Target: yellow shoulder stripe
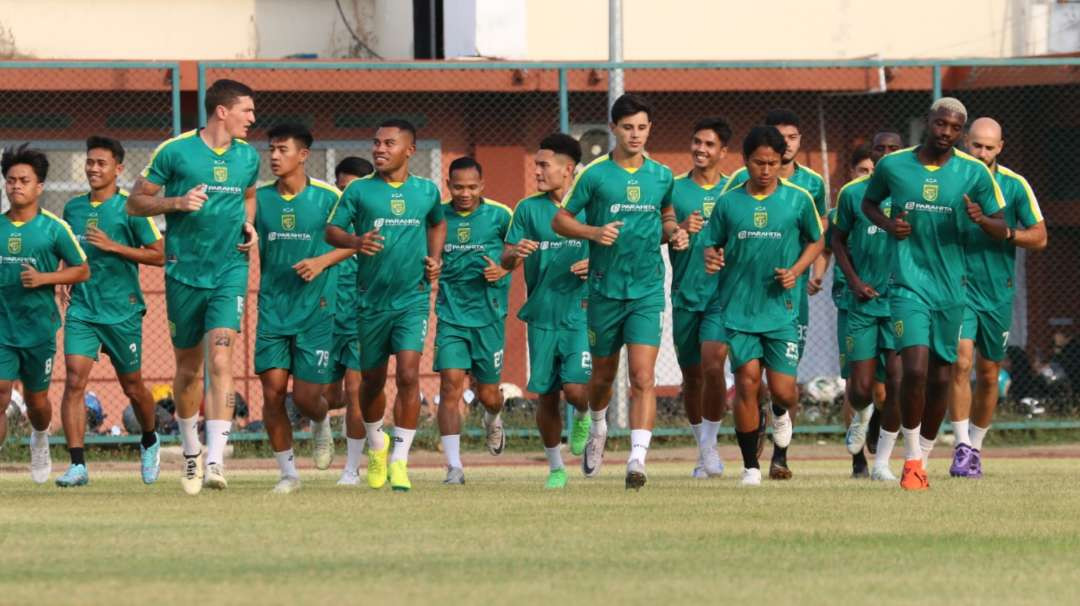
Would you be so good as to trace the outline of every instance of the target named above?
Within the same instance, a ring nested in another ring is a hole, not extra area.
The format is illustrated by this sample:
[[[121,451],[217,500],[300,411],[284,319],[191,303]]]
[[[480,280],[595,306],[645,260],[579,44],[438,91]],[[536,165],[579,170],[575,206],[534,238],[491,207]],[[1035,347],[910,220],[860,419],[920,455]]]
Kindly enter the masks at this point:
[[[818,222],[819,229],[821,222],[821,217],[818,211],[812,194],[807,190],[785,179],[781,178],[780,183],[785,186],[790,187],[805,195],[814,211],[815,216]]]
[[[1025,192],[1031,214],[1035,219],[1037,223],[1045,221],[1036,197],[1027,179],[1021,175],[1004,166],[999,165],[998,170],[1002,175],[1013,179],[1019,182]]]
[[[564,196],[560,206],[565,207],[567,202],[571,197],[575,190],[580,180],[589,169],[602,163],[609,159],[608,153],[601,156],[595,159],[587,165],[576,175],[572,184]]]
[[[43,215],[59,223],[71,239],[84,262],[86,261],[86,257],[85,253],[80,245],[69,224],[65,221],[51,212],[43,208],[39,210]]]
[[[154,217],[145,217],[149,224],[154,235],[156,241],[162,239],[162,235],[159,230],[157,225],[153,218]]]
[[[328,191],[332,193],[336,196],[340,196],[342,192],[333,185],[321,180],[313,178],[310,178],[310,184],[321,189]]]
[[[172,143],[195,136],[199,132],[196,128],[195,130],[188,131],[177,136],[166,140],[157,146],[153,152],[147,164],[146,168],[142,171],[141,176],[146,177],[149,175],[149,170],[157,156],[165,147]]]
[[[845,190],[854,185],[867,181],[871,175],[866,175],[853,179],[841,187],[837,194],[837,201],[842,196]]]
[[[736,187],[735,182],[738,176],[746,172],[745,166],[739,168],[730,175],[724,187],[720,193],[722,194]]]

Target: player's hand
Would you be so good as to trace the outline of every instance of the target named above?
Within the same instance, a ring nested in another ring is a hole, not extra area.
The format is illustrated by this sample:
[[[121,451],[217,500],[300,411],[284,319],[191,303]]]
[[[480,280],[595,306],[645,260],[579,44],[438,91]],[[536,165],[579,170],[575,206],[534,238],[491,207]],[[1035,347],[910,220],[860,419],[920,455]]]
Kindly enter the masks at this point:
[[[689,235],[687,231],[681,227],[677,227],[676,229],[669,238],[669,242],[673,250],[679,251],[686,250],[689,246]]]
[[[66,306],[70,304],[71,298],[71,293],[72,285],[67,284],[61,286],[59,290],[59,299],[61,306]]]
[[[483,272],[485,279],[490,283],[496,282],[509,273],[489,257],[485,255],[483,258],[487,264]]]
[[[858,281],[849,282],[849,288],[855,295],[859,301],[864,302],[871,300],[880,296],[880,295],[874,288],[858,279]]]
[[[522,239],[512,247],[512,253],[515,257],[523,259],[529,256],[538,249],[539,243],[535,241],[527,239]]]
[[[911,233],[911,225],[904,219],[907,215],[909,211],[904,211],[896,215],[898,216],[891,221],[891,228],[888,230],[895,239],[900,240],[906,239]]]
[[[791,290],[796,284],[796,275],[788,268],[774,268],[774,278],[784,289]]]
[[[237,249],[242,252],[247,253],[257,244],[258,236],[256,229],[252,223],[246,221],[243,225],[242,232],[244,236],[244,240],[239,244],[237,245]]]
[[[963,196],[965,203],[968,217],[976,224],[982,224],[985,218],[985,216],[980,206],[974,203],[966,193]]]
[[[437,260],[430,256],[424,256],[425,273],[428,281],[433,283],[437,281],[441,273],[442,263],[441,259]]]
[[[610,246],[615,242],[619,235],[620,229],[623,225],[623,221],[615,221],[598,228],[597,229],[592,240],[597,243],[604,246]]]
[[[88,227],[85,236],[87,242],[93,245],[103,252],[110,253],[115,251],[116,247],[116,243],[108,237],[106,233],[96,227]]]
[[[292,268],[303,281],[307,282],[311,282],[325,270],[325,266],[321,262],[314,258],[307,258],[293,265]]]
[[[714,274],[721,270],[725,264],[723,249],[718,249],[712,246],[704,248],[705,269],[707,274]]]
[[[195,212],[201,209],[203,205],[208,199],[206,192],[207,184],[200,184],[192,188],[183,196],[179,198],[175,210],[183,212]]]
[[[694,234],[699,233],[704,226],[705,222],[701,212],[695,210],[679,225],[681,228],[690,234]]]
[[[361,253],[368,256],[373,256],[383,249],[383,242],[385,239],[379,232],[379,228],[376,227],[359,237],[359,245],[355,248]]]
[[[589,266],[589,259],[582,259],[571,265],[570,271],[584,281],[588,278]]]
[[[819,276],[815,277],[811,277],[808,281],[807,288],[808,294],[812,296],[816,295],[822,291],[823,287],[823,277]]]
[[[30,289],[42,287],[47,285],[44,273],[40,272],[30,264],[22,263],[23,270],[20,274],[21,282],[24,288]]]

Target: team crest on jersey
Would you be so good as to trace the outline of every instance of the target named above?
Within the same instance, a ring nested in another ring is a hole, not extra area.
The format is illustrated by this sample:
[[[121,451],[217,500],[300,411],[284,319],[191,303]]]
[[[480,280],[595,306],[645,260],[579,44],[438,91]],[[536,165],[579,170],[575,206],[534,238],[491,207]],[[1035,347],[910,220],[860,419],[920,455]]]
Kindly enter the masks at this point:
[[[703,203],[702,213],[705,218],[709,218],[711,215],[715,206],[715,201],[707,201]]]
[[[391,212],[395,215],[401,215],[405,213],[406,207],[406,201],[402,198],[395,198],[391,200],[390,208],[391,206]]]
[[[22,252],[22,239],[20,234],[14,234],[9,237],[7,245],[7,249],[9,254],[18,254]]]
[[[87,219],[86,224],[86,229],[97,228],[99,224],[99,220],[97,216],[92,216]]]
[[[768,222],[768,215],[767,211],[763,210],[755,210],[753,217],[754,226],[758,228],[763,228],[767,226]]]
[[[471,228],[468,224],[457,227],[457,235],[459,243],[466,243],[470,240],[471,232]]]
[[[904,324],[902,320],[894,322],[894,330],[896,337],[902,337],[904,332]]]
[[[291,213],[281,215],[281,224],[283,229],[289,231],[294,230],[296,226],[296,215]]]
[[[935,202],[938,197],[939,187],[937,183],[924,183],[922,193],[924,200],[928,202]]]
[[[228,177],[228,166],[213,166],[213,177],[215,181],[220,183],[227,181]]]
[[[641,189],[639,185],[635,184],[628,184],[626,190],[626,197],[628,202],[633,203],[638,203],[641,199]]]

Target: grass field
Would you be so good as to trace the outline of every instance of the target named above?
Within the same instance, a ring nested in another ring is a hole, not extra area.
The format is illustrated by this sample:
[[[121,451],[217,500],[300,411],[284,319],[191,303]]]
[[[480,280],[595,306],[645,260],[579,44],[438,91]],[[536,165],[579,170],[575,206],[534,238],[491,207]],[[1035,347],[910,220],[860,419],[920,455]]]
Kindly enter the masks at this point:
[[[650,603],[843,603],[1073,603],[1080,580],[1080,475],[1076,459],[996,459],[990,454],[987,477],[980,481],[948,480],[945,460],[934,460],[929,493],[907,494],[895,487],[847,479],[845,461],[792,461],[797,477],[788,483],[767,482],[759,489],[738,489],[735,475],[705,482],[688,479],[688,463],[650,464],[649,485],[639,493],[623,491],[621,465],[609,464],[599,479],[584,481],[575,468],[565,493],[543,491],[543,465],[470,468],[466,487],[442,487],[440,468],[413,469],[413,493],[336,488],[336,473],[305,470],[303,491],[284,497],[267,493],[276,477],[272,471],[230,471],[230,489],[192,498],[181,494],[174,464],[155,487],[142,487],[133,471],[93,473],[91,486],[66,492],[49,485],[33,486],[24,467],[6,466],[0,480],[0,604],[18,604],[365,603]]]

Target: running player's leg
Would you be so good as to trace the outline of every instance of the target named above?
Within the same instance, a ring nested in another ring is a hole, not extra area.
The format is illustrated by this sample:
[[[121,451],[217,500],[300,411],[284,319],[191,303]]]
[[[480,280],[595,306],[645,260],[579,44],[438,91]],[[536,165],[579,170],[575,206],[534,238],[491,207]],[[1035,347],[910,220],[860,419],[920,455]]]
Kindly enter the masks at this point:
[[[205,428],[207,451],[205,484],[211,488],[222,489],[228,486],[223,474],[225,450],[232,425],[232,421],[235,411],[235,393],[233,371],[233,353],[238,337],[238,332],[234,329],[217,327],[210,330],[207,335],[209,344],[209,393],[207,393],[205,411],[206,415]]]
[[[773,438],[774,446],[769,473],[770,479],[790,479],[792,474],[787,462],[787,447],[791,442],[793,430],[791,418],[798,403],[797,390],[794,386],[799,361],[798,332],[793,326],[758,335],[752,335],[757,341],[761,352],[759,356],[768,374],[769,388],[772,395],[773,427]],[[774,375],[781,383],[777,391],[773,391],[773,379]],[[785,380],[781,375],[790,376],[790,381]]]
[[[743,461],[743,470],[739,485],[748,486],[756,486],[761,484],[761,474],[757,451],[758,429],[760,420],[759,401],[759,393],[761,385],[761,360],[754,358],[736,367],[735,376],[735,399],[733,407],[736,434]]]
[[[181,439],[182,453],[185,459],[182,480],[182,485],[188,494],[196,494],[201,490],[204,474],[203,448],[199,438],[197,425],[200,407],[203,397],[203,381],[202,377],[204,356],[204,349],[201,342],[192,347],[174,349],[176,371],[173,383],[173,392],[175,404],[175,414]]]
[[[48,382],[45,386],[30,384],[23,377],[23,382],[25,389],[24,398],[27,409],[27,416],[32,429],[30,442],[31,456],[31,477],[37,483],[43,483],[47,481],[51,472],[51,458],[48,439],[52,416],[52,408],[48,398]]]
[[[705,340],[701,346],[702,355],[703,399],[702,439],[699,443],[699,455],[702,460],[704,470],[708,476],[717,476],[723,473],[724,466],[717,450],[717,436],[720,425],[727,408],[727,388],[725,372],[725,361],[729,350],[725,343],[715,340]]]
[[[592,477],[598,474],[602,463],[607,433],[606,416],[619,363],[619,354],[617,349],[613,355],[599,356],[594,354],[592,359],[593,367],[592,374],[588,385],[591,426],[582,460],[582,471],[586,477]]]
[[[929,359],[926,388],[926,401],[920,433],[920,443],[923,451],[922,456],[924,470],[928,469],[928,460],[932,451],[939,430],[944,420],[947,411],[952,380],[953,366],[951,362],[942,359],[935,353],[931,352]]]
[[[486,445],[490,454],[494,456],[500,455],[505,447],[506,438],[501,417],[501,412],[505,401],[496,375],[494,382],[490,376],[481,379],[474,373],[474,383],[477,398],[484,410],[483,422],[486,434]]]
[[[786,411],[794,410],[798,402],[798,389],[793,369],[775,370],[770,366],[768,356],[765,360],[767,382],[774,410],[778,407]],[[769,478],[774,479],[789,479],[793,476],[787,465],[786,452],[783,459],[778,461],[774,452],[774,456],[770,468]]]
[[[549,467],[549,473],[545,487],[551,489],[563,488],[568,480],[561,454],[562,417],[560,408],[561,402],[559,390],[556,386],[551,392],[539,395],[536,413],[536,421],[541,437]]]
[[[263,391],[263,420],[269,441],[279,468],[280,480],[299,479],[292,448],[292,429],[285,403],[290,371],[286,368],[276,367],[259,372],[259,376]]]
[[[358,481],[359,475],[358,471],[366,443],[367,434],[360,405],[361,375],[359,370],[346,369],[343,380],[337,384],[344,400],[345,415],[346,453],[346,465],[338,484],[343,485],[355,485]]]
[[[949,410],[950,418],[955,440],[953,461],[950,467],[950,475],[957,477],[967,477],[971,461],[971,443],[969,429],[972,403],[971,375],[974,359],[974,326],[969,339],[968,334],[963,331],[957,346],[957,358],[952,371]],[[968,317],[965,317],[965,332],[968,327]],[[974,321],[973,314],[970,319]]]
[[[389,460],[389,477],[391,488],[397,491],[408,491],[412,487],[407,475],[407,465],[409,453],[419,423],[420,405],[419,378],[420,351],[402,350],[396,353],[396,378],[397,393],[394,409],[395,426],[394,430],[393,447]]]
[[[980,352],[976,359],[976,387],[972,409],[970,433],[972,449],[975,455],[971,468],[971,477],[981,477],[982,473],[981,464],[981,453],[984,439],[991,425],[992,420],[999,401],[999,387],[1000,361],[985,358]]]
[[[644,468],[654,426],[656,413],[655,366],[659,348],[651,345],[627,344],[628,353],[630,392],[630,407],[631,449],[627,465],[637,462],[642,467],[638,470],[628,469],[627,482],[629,487],[638,488],[645,482]],[[636,477],[639,472],[641,477]]]
[[[895,477],[889,468],[889,460],[900,432],[901,424],[900,397],[903,372],[901,358],[896,352],[890,349],[885,352],[884,362],[886,379],[885,386],[884,404],[882,408],[879,433],[873,468],[871,472],[871,480],[895,481]]]
[[[558,329],[543,332],[547,337],[546,342],[552,344],[554,350],[551,362],[547,363],[546,380],[542,381],[541,389],[534,393],[546,393],[561,386],[566,400],[574,409],[571,419],[566,420],[571,424],[569,443],[571,454],[577,456],[583,454],[591,428],[592,420],[590,416],[588,387],[592,372],[592,357],[589,351],[587,332],[583,329]],[[533,383],[534,374],[530,373],[530,384]],[[530,347],[530,356],[534,348]]]
[[[12,383],[10,380],[0,379],[0,450],[2,448],[7,436],[7,409],[10,403],[12,391]]]
[[[447,463],[447,473],[444,483],[450,485],[464,484],[463,465],[460,456],[461,402],[466,375],[465,370],[456,368],[447,368],[439,371],[440,379],[440,398],[437,414],[437,420],[440,432],[440,440]]]
[[[126,397],[132,402],[134,411],[141,429],[140,443],[141,465],[141,476],[144,483],[151,484],[157,480],[160,470],[160,444],[157,432],[157,417],[156,410],[157,406],[150,391],[146,386],[141,375],[141,370],[136,369],[130,372],[122,373],[118,371],[117,378]]]
[[[470,372],[478,400],[484,409],[483,420],[486,436],[486,445],[490,455],[497,456],[501,454],[505,446],[506,437],[501,416],[504,400],[500,387],[502,369],[504,354],[504,322],[500,320],[487,326],[470,329],[470,334],[468,354],[471,359]]]
[[[360,389],[360,408],[368,443],[368,483],[371,488],[380,488],[385,484],[387,477],[389,438],[383,431],[383,421],[387,406],[384,389],[387,378],[387,365],[385,360],[379,365],[361,370],[362,379]]]
[[[93,359],[86,356],[66,353],[65,358],[66,373],[64,390],[61,403],[61,420],[72,466],[57,481],[57,485],[64,487],[80,486],[88,482],[84,448],[86,421],[85,391],[89,375],[94,363]],[[65,352],[69,351],[67,345],[69,340],[65,337]]]
[[[701,313],[674,307],[672,311],[673,318],[672,337],[683,380],[682,385],[682,395],[686,416],[699,450],[699,456],[692,476],[698,478],[707,478],[702,456],[703,434],[703,401],[704,379],[701,359],[700,328]]]
[[[902,432],[904,441],[905,464],[901,485],[909,489],[921,489],[927,486],[925,471],[922,464],[923,451],[921,443],[921,431],[927,399],[927,382],[930,353],[929,346],[910,346],[900,351],[902,364],[902,375],[900,393]]]

